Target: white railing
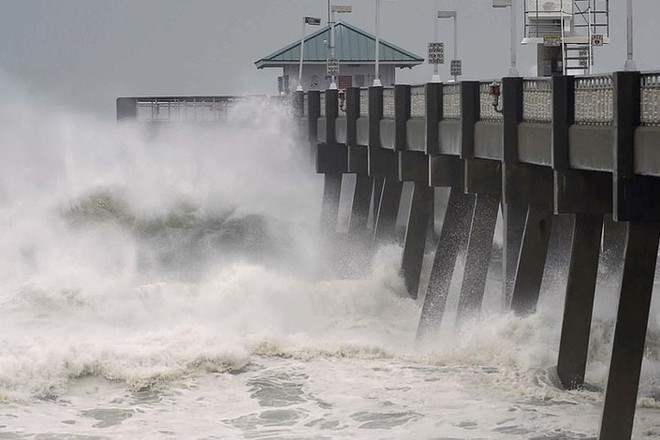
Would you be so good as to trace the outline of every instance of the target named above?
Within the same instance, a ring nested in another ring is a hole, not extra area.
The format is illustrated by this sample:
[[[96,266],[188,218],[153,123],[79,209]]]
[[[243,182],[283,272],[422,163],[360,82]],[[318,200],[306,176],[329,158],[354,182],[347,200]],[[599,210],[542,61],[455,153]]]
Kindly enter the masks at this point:
[[[456,83],[457,84],[447,84],[443,85],[443,119],[460,119],[461,115],[461,93],[460,84]]]
[[[411,86],[411,118],[426,118],[426,91],[424,85],[418,85],[416,86]]]
[[[360,91],[360,111],[359,116],[365,117],[369,115],[369,92],[368,88],[361,88]]]
[[[326,113],[326,103],[325,105],[326,99],[326,95],[324,91],[321,91],[320,94],[320,115],[321,117],[325,117]]]
[[[641,81],[641,125],[648,126],[660,126],[660,73],[648,73],[642,74]]]
[[[226,120],[229,109],[241,99],[236,97],[206,97],[192,98],[146,98],[137,100],[136,116],[138,121],[168,121],[191,122],[208,122]]]
[[[530,122],[550,123],[552,120],[552,83],[549,77],[541,79],[536,78],[534,79],[523,79],[523,122]]]
[[[395,105],[394,92],[394,88],[390,87],[383,88],[383,118],[387,118],[392,119],[395,117]]]
[[[582,125],[611,125],[613,120],[613,88],[611,75],[598,75],[600,76],[577,77],[575,80],[575,123]]]

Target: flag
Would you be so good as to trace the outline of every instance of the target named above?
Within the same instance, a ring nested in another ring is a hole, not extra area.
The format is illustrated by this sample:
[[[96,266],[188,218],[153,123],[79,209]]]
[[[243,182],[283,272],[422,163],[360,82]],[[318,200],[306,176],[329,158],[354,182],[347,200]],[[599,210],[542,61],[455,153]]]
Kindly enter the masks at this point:
[[[317,26],[321,24],[321,20],[320,18],[312,17],[304,17],[304,22],[305,24]]]

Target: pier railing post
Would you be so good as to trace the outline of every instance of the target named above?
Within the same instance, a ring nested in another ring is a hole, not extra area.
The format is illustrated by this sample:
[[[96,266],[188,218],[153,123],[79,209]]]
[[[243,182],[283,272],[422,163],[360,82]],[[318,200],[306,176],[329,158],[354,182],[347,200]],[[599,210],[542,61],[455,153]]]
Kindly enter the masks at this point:
[[[613,204],[615,221],[628,221],[628,231],[625,249],[624,263],[611,358],[599,435],[600,440],[631,438],[652,293],[660,235],[659,178],[635,175],[635,160],[634,156],[635,132],[640,123],[641,101],[641,84],[639,72],[616,72],[613,79],[614,91],[613,115],[614,197]]]
[[[426,125],[426,155],[439,154],[439,123],[443,116],[443,83],[427,83],[425,87]]]
[[[318,130],[317,121],[321,114],[320,109],[320,91],[316,90],[310,90],[308,93],[308,113],[307,111],[308,119],[309,141],[315,146],[318,142]]]

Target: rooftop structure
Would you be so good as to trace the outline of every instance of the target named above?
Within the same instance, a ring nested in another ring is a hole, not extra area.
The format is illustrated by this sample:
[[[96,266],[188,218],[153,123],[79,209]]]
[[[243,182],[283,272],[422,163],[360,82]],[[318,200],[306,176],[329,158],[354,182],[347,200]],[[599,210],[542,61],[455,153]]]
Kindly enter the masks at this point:
[[[339,21],[335,25],[335,55],[339,63],[339,87],[344,88],[352,86],[366,86],[372,84],[374,77],[375,51],[375,36],[345,22]],[[326,62],[329,57],[330,25],[304,38],[304,67],[302,85],[304,90],[325,90],[330,83],[330,77],[326,72]],[[395,81],[395,68],[411,68],[422,63],[424,58],[381,39],[379,49],[379,60],[382,85],[393,85]],[[300,41],[296,41],[254,62],[258,69],[269,68],[283,68],[283,87],[289,89],[288,79],[297,85],[297,71],[300,60]]]

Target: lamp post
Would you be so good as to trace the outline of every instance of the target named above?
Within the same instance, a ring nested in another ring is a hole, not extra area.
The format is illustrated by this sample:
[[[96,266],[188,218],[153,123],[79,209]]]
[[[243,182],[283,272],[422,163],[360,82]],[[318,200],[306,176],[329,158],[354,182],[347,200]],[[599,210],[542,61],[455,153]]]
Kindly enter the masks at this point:
[[[511,77],[518,77],[519,75],[517,68],[517,63],[516,48],[517,44],[516,39],[516,7],[515,0],[493,0],[492,6],[495,8],[503,8],[510,7],[510,66],[508,75]]]
[[[303,92],[302,81],[303,64],[304,56],[304,49],[305,29],[305,25],[307,24],[315,26],[319,26],[321,22],[321,18],[307,17],[303,17],[302,26],[302,32],[300,48],[299,72],[298,79],[298,85],[295,91]]]
[[[383,86],[380,80],[379,65],[379,61],[380,31],[380,0],[376,0],[375,21],[375,75],[373,83],[373,86]]]
[[[336,60],[335,51],[335,13],[348,13],[352,12],[352,6],[332,5],[331,10],[331,18],[330,41],[330,57],[332,60]],[[331,74],[331,80],[330,89],[337,89],[337,85],[335,79],[336,78],[335,74]]]
[[[457,32],[457,15],[456,11],[438,11],[437,15],[438,19],[442,19],[451,18],[453,19],[454,31],[454,42],[453,40],[454,45],[453,52],[453,60],[459,60],[458,55]],[[454,81],[457,81],[457,75],[454,75]]]
[[[633,9],[632,0],[627,0],[627,58],[624,67],[624,71],[633,71],[637,70],[637,67],[633,57]]]

